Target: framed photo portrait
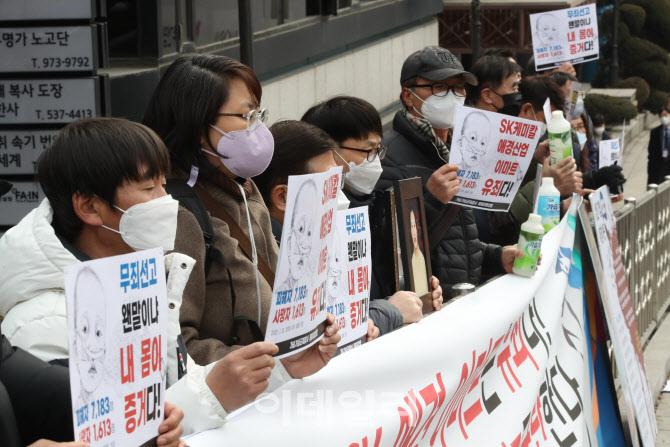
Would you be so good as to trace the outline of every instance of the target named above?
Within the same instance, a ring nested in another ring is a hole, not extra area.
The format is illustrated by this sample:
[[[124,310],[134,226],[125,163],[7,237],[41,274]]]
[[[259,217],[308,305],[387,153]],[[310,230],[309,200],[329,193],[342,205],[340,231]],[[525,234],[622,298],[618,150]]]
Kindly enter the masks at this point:
[[[397,214],[402,264],[404,275],[404,289],[417,293],[423,302],[423,313],[432,312],[432,303],[430,281],[432,277],[428,233],[424,208],[421,178],[413,178],[394,182],[394,196]]]

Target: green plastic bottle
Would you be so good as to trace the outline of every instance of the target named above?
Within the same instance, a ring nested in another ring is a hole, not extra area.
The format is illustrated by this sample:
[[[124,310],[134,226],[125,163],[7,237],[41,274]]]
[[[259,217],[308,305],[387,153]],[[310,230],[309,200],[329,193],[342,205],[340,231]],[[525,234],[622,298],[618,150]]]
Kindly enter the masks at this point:
[[[514,259],[513,272],[518,275],[522,276],[531,277],[535,274],[540,253],[542,239],[545,233],[542,221],[541,216],[537,214],[529,214],[528,220],[522,225],[518,243],[518,249],[524,253],[523,257]]]
[[[572,155],[572,147],[571,124],[564,118],[563,111],[553,111],[551,120],[547,127],[550,150],[550,164],[553,165]]]

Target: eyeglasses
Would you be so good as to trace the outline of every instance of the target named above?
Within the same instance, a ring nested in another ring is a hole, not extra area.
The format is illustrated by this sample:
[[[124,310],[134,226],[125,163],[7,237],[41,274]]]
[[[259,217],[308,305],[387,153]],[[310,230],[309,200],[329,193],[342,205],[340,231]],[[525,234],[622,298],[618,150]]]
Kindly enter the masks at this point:
[[[217,116],[232,116],[236,117],[245,118],[247,122],[247,130],[254,130],[258,123],[259,122],[265,123],[269,115],[268,109],[255,109],[245,114],[223,113],[217,113]]]
[[[586,130],[586,128],[584,124],[579,124],[578,126],[574,127],[576,131],[581,132],[585,132]]]
[[[366,149],[368,150],[356,148],[344,146],[340,146],[340,148],[351,150],[359,152],[366,153],[366,159],[371,162],[378,156],[380,160],[384,159],[387,149],[385,145],[381,145],[376,148]]]
[[[439,97],[446,97],[449,91],[453,92],[456,97],[466,97],[466,87],[465,83],[456,84],[450,86],[444,83],[434,83],[432,84],[419,84],[411,85],[410,88],[413,87],[430,88],[432,95]]]

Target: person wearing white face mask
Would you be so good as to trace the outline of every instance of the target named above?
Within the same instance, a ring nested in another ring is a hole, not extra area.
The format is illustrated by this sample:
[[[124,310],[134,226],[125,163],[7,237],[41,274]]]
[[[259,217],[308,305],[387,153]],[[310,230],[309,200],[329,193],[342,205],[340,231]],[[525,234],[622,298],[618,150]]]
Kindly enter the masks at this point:
[[[445,48],[429,46],[411,54],[403,63],[400,79],[402,109],[396,113],[393,122],[393,130],[384,134],[382,142],[387,148],[386,156],[382,161],[383,172],[375,188],[383,190],[393,185],[393,181],[407,178],[420,177],[423,183],[424,205],[431,244],[429,248],[433,274],[439,279],[445,297],[452,298],[452,285],[463,282],[477,285],[482,281],[483,275],[494,275],[511,271],[514,258],[523,254],[512,246],[505,248],[480,242],[472,209],[448,204],[460,188],[457,176],[458,166],[449,162],[450,134],[457,109],[464,103],[466,96],[466,84],[478,86],[478,79],[471,73],[464,70],[459,60]]]
[[[302,116],[302,121],[316,126],[325,131],[337,144],[333,151],[336,164],[343,166],[344,178],[343,190],[348,202],[348,208],[368,206],[371,229],[372,266],[371,285],[371,306],[390,306],[394,310],[399,310],[402,315],[400,322],[406,324],[418,321],[422,318],[421,303],[416,294],[410,291],[395,291],[394,270],[387,265],[388,255],[384,249],[385,239],[390,228],[387,224],[383,192],[374,188],[382,172],[381,161],[385,156],[386,148],[381,144],[382,134],[381,119],[376,109],[368,102],[359,98],[347,96],[337,96],[313,106]],[[442,292],[436,277],[432,277],[433,309],[440,310],[442,303]],[[382,334],[389,332],[388,328],[380,326]]]
[[[670,175],[670,108],[664,107],[660,109],[658,116],[661,122],[659,126],[651,130],[648,148],[648,184],[660,184],[665,180],[665,176]]]
[[[4,317],[1,330],[9,342],[41,360],[62,367],[69,365],[67,315],[64,286],[64,269],[73,264],[158,247],[168,250],[173,249],[178,216],[178,203],[166,195],[163,185],[170,169],[169,152],[155,133],[143,125],[120,119],[97,118],[79,121],[66,126],[40,157],[37,164],[37,176],[46,199],[0,239],[0,297],[0,315]],[[181,333],[178,322],[181,294],[196,260],[180,254],[170,253],[165,256],[167,283],[168,314],[166,379],[167,383],[166,428],[158,438],[159,444],[172,446],[185,445],[178,439],[182,431],[191,432],[221,426],[232,395],[218,382],[236,380],[234,359],[227,359],[205,367],[195,366],[184,349],[179,351],[189,368],[178,369],[177,354]],[[68,395],[66,413],[71,415]]]

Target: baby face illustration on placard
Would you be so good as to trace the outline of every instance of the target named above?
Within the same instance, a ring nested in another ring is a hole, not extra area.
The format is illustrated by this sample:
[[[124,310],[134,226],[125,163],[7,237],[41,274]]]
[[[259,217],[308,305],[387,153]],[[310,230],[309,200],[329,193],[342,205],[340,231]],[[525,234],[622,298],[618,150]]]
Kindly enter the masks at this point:
[[[536,35],[541,44],[545,46],[555,45],[559,43],[559,31],[557,19],[551,14],[543,14],[538,19],[536,23]]]
[[[475,112],[468,115],[464,121],[461,137],[458,143],[462,151],[462,160],[459,165],[462,170],[472,170],[476,171],[482,168],[481,163],[486,153],[487,148],[491,141],[491,125],[487,117],[483,113]]]
[[[301,185],[296,197],[289,229],[290,233],[287,253],[289,264],[289,270],[287,278],[282,286],[282,290],[286,290],[294,288],[299,280],[303,277],[310,261],[310,257],[312,249],[312,237],[314,232],[315,212],[318,208],[318,201],[316,185],[313,181],[309,180]]]
[[[74,301],[75,307],[75,327],[74,356],[81,383],[81,396],[93,393],[101,383],[104,373],[104,364],[106,349],[106,313],[104,305],[104,291],[100,280],[93,270],[86,268],[79,272],[76,280]]]

